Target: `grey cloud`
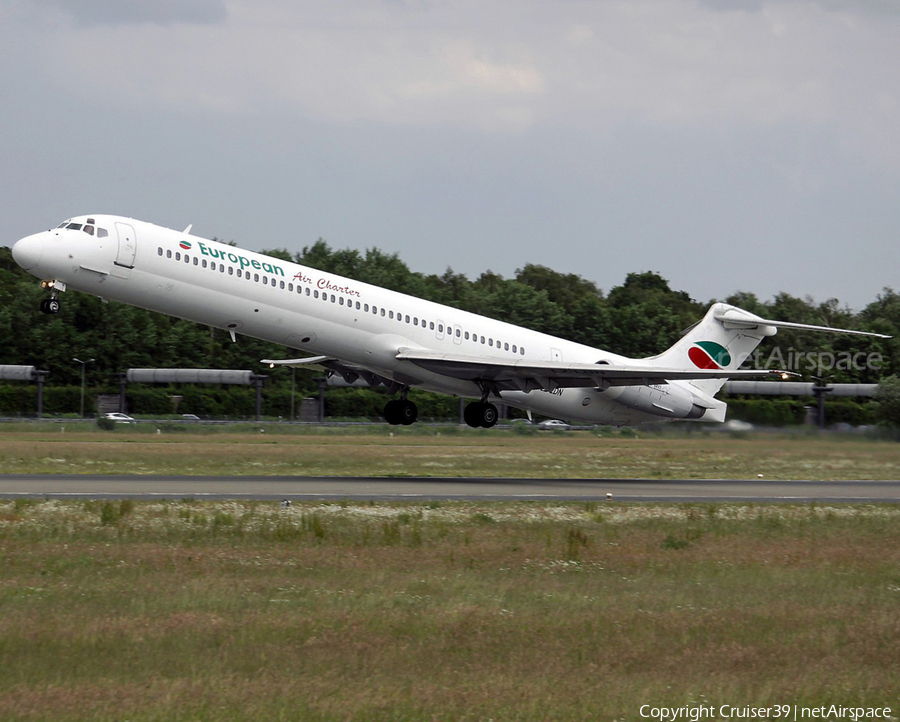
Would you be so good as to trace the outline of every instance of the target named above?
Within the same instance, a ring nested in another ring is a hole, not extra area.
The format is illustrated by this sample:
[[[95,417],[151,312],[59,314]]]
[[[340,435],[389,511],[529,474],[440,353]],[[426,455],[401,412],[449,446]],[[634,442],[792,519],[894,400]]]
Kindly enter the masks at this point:
[[[155,24],[159,25],[186,24],[212,25],[223,22],[228,14],[223,0],[35,0],[39,6],[62,10],[69,15],[79,24],[85,26]]]

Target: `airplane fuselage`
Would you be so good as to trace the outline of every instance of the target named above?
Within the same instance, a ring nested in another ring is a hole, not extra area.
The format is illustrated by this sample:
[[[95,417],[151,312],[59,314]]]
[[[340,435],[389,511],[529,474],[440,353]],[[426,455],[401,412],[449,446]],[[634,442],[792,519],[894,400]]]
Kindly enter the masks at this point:
[[[294,365],[321,364],[327,371],[369,378],[401,396],[385,406],[385,417],[392,423],[413,423],[418,412],[405,393],[412,387],[479,400],[466,406],[467,422],[475,426],[492,426],[497,412],[489,398],[546,415],[589,423],[626,424],[675,419],[724,420],[725,404],[713,398],[725,378],[766,373],[738,368],[764,336],[772,335],[783,322],[765,320],[726,304],[714,304],[703,319],[669,350],[648,359],[631,359],[511,324],[196,236],[141,221],[107,214],[71,218],[56,228],[21,239],[12,248],[14,259],[52,292],[41,308],[50,314],[59,311],[58,292],[71,289],[208,325],[230,333],[250,336],[302,351],[304,358],[274,362]]]

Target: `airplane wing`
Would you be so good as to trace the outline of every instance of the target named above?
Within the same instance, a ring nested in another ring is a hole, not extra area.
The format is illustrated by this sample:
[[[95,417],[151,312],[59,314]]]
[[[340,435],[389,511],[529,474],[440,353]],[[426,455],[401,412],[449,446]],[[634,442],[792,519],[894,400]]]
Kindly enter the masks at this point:
[[[286,366],[295,368],[318,369],[328,375],[336,374],[341,376],[348,385],[352,385],[356,381],[361,378],[374,388],[382,384],[387,387],[390,393],[394,393],[403,386],[394,381],[360,366],[344,362],[334,357],[328,356],[313,356],[293,359],[262,359],[261,363],[267,364],[271,367],[278,366]]]
[[[783,378],[786,372],[769,370],[717,370],[695,369],[691,370],[667,368],[646,365],[624,366],[619,365],[552,362],[507,361],[503,360],[406,349],[401,349],[395,358],[405,360],[430,371],[458,379],[490,383],[497,390],[553,390],[559,388],[607,388],[611,386],[655,385],[677,380],[774,376]]]

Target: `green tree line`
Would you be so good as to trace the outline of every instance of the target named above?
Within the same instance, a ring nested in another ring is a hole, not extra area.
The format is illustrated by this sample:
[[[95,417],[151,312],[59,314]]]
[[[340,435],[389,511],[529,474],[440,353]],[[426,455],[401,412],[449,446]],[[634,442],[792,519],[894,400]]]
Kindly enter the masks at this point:
[[[712,301],[698,302],[683,291],[675,290],[656,272],[629,273],[623,283],[604,292],[591,281],[575,274],[564,274],[540,265],[526,264],[509,279],[487,270],[473,281],[449,268],[442,275],[415,273],[397,256],[372,247],[363,253],[352,249],[333,249],[322,239],[293,255],[282,249],[263,251],[271,256],[394,290],[636,358],[653,355],[673,344],[685,329],[702,317]],[[286,369],[267,370],[259,364],[260,358],[294,356],[295,350],[241,336],[236,343],[222,330],[75,292],[66,293],[60,315],[42,315],[37,308],[45,296],[36,279],[15,265],[9,248],[0,248],[0,363],[31,365],[49,371],[48,387],[80,387],[81,367],[72,357],[95,360],[86,366],[86,383],[91,389],[117,392],[114,374],[136,367],[239,368],[268,373],[267,394],[290,388],[290,372]],[[832,354],[836,360],[846,353],[863,353],[867,359],[881,357],[876,369],[866,365],[827,369],[823,373],[831,383],[873,383],[900,370],[900,295],[886,287],[863,310],[855,312],[835,298],[819,303],[782,293],[765,302],[749,292],[737,292],[724,300],[768,318],[875,331],[895,336],[888,340],[781,330],[761,347],[758,358],[791,361],[789,354]],[[296,373],[298,394],[315,393],[314,372]]]

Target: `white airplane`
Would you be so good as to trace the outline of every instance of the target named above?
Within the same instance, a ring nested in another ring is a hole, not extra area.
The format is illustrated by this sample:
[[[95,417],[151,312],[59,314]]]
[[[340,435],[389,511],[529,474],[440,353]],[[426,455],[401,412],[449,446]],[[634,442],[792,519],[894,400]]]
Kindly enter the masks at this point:
[[[465,407],[465,420],[472,427],[493,427],[499,416],[492,399],[539,414],[587,423],[621,425],[678,419],[720,422],[725,420],[726,404],[713,397],[728,378],[770,376],[779,372],[738,369],[759,343],[782,327],[880,336],[868,333],[764,319],[731,305],[717,303],[669,349],[650,358],[632,359],[496,320],[191,235],[191,225],[181,232],[128,218],[106,215],[73,217],[51,230],[24,237],[11,250],[18,265],[39,278],[51,295],[40,304],[44,313],[60,312],[59,292],[72,289],[223,329],[232,335],[243,334],[304,351],[304,358],[262,361],[271,365],[319,367],[350,382],[360,378],[400,395],[384,406],[384,417],[390,424],[412,424],[419,412],[407,395],[411,386],[475,400]]]

